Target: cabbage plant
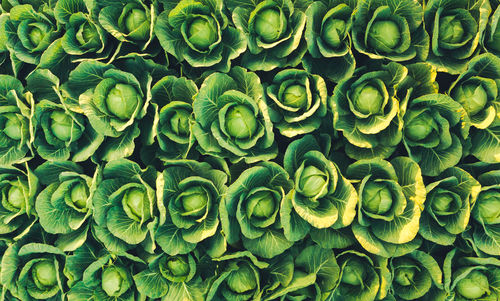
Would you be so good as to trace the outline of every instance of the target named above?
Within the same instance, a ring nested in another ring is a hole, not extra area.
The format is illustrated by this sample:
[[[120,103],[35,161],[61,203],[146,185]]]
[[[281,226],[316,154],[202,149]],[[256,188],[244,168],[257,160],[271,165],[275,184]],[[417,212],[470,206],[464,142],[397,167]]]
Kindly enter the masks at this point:
[[[137,265],[141,264],[141,260],[130,257],[119,257],[106,253],[87,245],[83,245],[83,250],[78,249],[73,255],[68,257],[65,266],[65,272],[70,270],[74,271],[78,271],[78,281],[73,284],[68,292],[67,297],[69,301],[100,300],[136,300],[138,294],[132,277],[133,273],[136,269]]]
[[[0,87],[0,151],[0,164],[4,165],[16,163],[21,163],[28,160],[32,150],[32,145],[34,138],[34,100],[32,94],[29,92],[24,93],[24,89],[21,82],[12,76],[2,74],[0,77],[1,86]]]
[[[58,48],[62,48],[64,52],[72,56],[75,61],[83,59],[99,60],[107,58],[111,50],[108,44],[108,34],[100,24],[98,20],[99,11],[97,1],[69,0],[62,0],[57,2],[54,8],[54,15],[59,24],[64,24],[66,30],[60,40],[56,41],[50,50],[56,53]]]
[[[319,76],[312,74],[308,74],[305,70],[292,69],[288,69],[280,72],[275,76],[272,84],[266,88],[267,96],[266,100],[269,107],[269,113],[271,120],[283,136],[290,137],[310,133],[318,129],[322,122],[322,118],[326,116],[327,108],[327,94],[326,85],[323,79]]]
[[[10,245],[2,256],[1,267],[2,275],[0,279],[4,290],[9,291],[12,296],[21,300],[62,300],[64,292],[64,287],[62,271],[65,255],[61,250],[47,243],[25,243],[29,240],[24,239],[14,244]],[[32,236],[30,241],[37,241]]]
[[[85,241],[87,237],[90,225],[89,219],[92,217],[92,201],[101,177],[99,168],[98,167],[92,177],[85,175],[81,167],[74,163],[69,161],[62,161],[55,163],[51,162],[47,162],[39,166],[35,171],[36,175],[40,178],[41,183],[48,186],[39,193],[36,199],[35,208],[39,217],[40,223],[46,232],[56,234],[61,234],[55,244],[56,246],[65,251],[73,251],[82,245]]]
[[[467,71],[461,74],[458,79],[454,82],[450,88],[450,94],[454,100],[461,104],[469,117],[471,125],[470,135],[471,153],[483,162],[497,163],[500,150],[500,144],[496,142],[500,136],[500,106],[499,102],[500,96],[500,58],[492,54],[482,54],[470,60]]]
[[[264,100],[264,92],[259,78],[255,73],[247,71],[240,67],[235,67],[228,74],[220,73],[213,73],[205,79],[199,91],[194,97],[193,106],[195,121],[192,130],[199,145],[199,149],[202,154],[223,158],[227,158],[234,162],[244,159],[247,164],[275,158],[278,152],[268,109]]]
[[[86,121],[82,115],[66,109],[64,105],[58,104],[47,100],[43,100],[35,105],[35,117],[37,121],[38,128],[35,134],[35,138],[34,145],[38,154],[43,158],[50,161],[66,160],[71,157],[76,161],[88,158],[99,145],[100,139],[93,129]],[[88,141],[94,137],[96,137],[95,141]]]
[[[439,175],[436,179],[437,181],[428,184],[426,188],[427,192],[427,196],[425,204],[425,209],[422,214],[419,231],[420,235],[425,239],[441,245],[452,245],[458,235],[465,231],[469,222],[471,211],[481,188],[480,183],[464,170],[457,167],[451,167]]]
[[[497,300],[500,296],[498,290],[498,282],[500,278],[500,259],[493,257],[482,257],[468,256],[456,249],[452,249],[446,256],[443,267],[445,278],[445,289],[450,297],[454,300],[464,301],[471,300]]]
[[[9,19],[1,30],[6,32],[7,46],[16,59],[27,64],[36,65],[40,63],[42,55],[57,38],[61,35],[61,31],[54,17],[54,12],[49,9],[40,9],[36,10],[31,4],[21,4],[12,6],[9,12]],[[46,7],[44,3],[43,7]]]
[[[366,0],[360,0],[357,5],[352,28],[352,33],[354,47],[361,53],[368,55],[371,59],[380,59],[387,58],[393,61],[406,61],[414,59],[422,60],[426,60],[429,49],[429,37],[424,28],[423,19],[423,10],[422,6],[418,1],[408,0],[399,0],[395,1],[381,0],[374,1]]]
[[[333,114],[333,127],[342,133],[346,140],[345,152],[350,157],[358,160],[378,157],[387,158],[392,154],[402,139],[401,130],[403,126],[402,108],[407,101],[407,96],[398,97],[397,92],[398,85],[404,80],[408,72],[405,67],[397,63],[392,62],[374,70],[364,67],[358,68],[354,76],[340,82],[335,88],[329,104]]]
[[[392,288],[394,295],[404,300],[417,300],[422,297],[431,299],[438,297],[435,295],[425,295],[430,291],[431,287],[435,287],[438,289],[443,289],[443,274],[439,265],[433,257],[426,253],[421,251],[416,250],[404,256],[391,259],[390,264],[393,279]]]
[[[422,240],[417,236],[419,229],[419,223],[422,210],[426,201],[426,192],[420,168],[418,164],[406,157],[397,157],[389,162],[382,159],[360,160],[350,165],[347,170],[347,175],[351,180],[356,180],[359,197],[357,216],[352,225],[353,234],[364,249],[371,253],[385,257],[395,257],[404,255],[418,248]]]
[[[335,82],[351,77],[355,69],[356,65],[352,49],[350,34],[352,26],[352,15],[358,1],[350,0],[335,0],[333,1],[315,1],[306,9],[306,25],[304,36],[307,43],[308,54],[304,56],[302,64],[307,71],[314,74],[318,74]]]
[[[81,109],[96,132],[101,135],[105,136],[104,142],[94,155],[100,160],[110,161],[116,159],[129,156],[133,153],[135,146],[134,139],[139,136],[140,132],[137,121],[145,116],[151,97],[150,91],[152,78],[149,74],[138,74],[143,70],[134,70],[137,74],[122,71],[110,65],[94,61],[83,61],[70,74],[67,84],[63,89],[74,99],[78,99]],[[94,75],[89,78],[89,74]]]
[[[37,220],[37,215],[35,209],[35,199],[40,189],[40,185],[38,179],[26,162],[22,168],[11,166],[0,167],[0,190],[1,194],[0,217],[0,238],[5,241],[14,241],[18,240],[28,233]]]
[[[455,165],[459,162],[463,154],[463,150],[464,140],[468,137],[470,125],[470,120],[464,108],[450,97],[444,94],[428,94],[412,100],[409,104],[404,116],[403,141],[410,157],[419,164],[423,174],[427,176],[436,176],[446,169]]]
[[[190,66],[197,67],[207,67],[224,72],[229,71],[231,64],[231,60],[235,59],[246,50],[246,42],[243,33],[229,24],[228,19],[223,8],[224,1],[220,0],[211,1],[205,0],[182,0],[173,2],[177,4],[171,9],[167,9],[158,16],[158,20],[155,26],[155,33],[162,47],[179,61],[186,61]]]
[[[449,1],[431,0],[426,3],[424,11],[424,20],[426,29],[430,37],[430,46],[429,55],[427,61],[436,66],[438,71],[445,72],[452,74],[459,74],[465,71],[468,61],[478,54],[480,49],[479,44],[483,37],[491,10],[489,1],[485,0],[467,0]]]
[[[289,144],[284,156],[284,167],[294,182],[294,186],[281,203],[280,214],[285,236],[289,241],[297,241],[303,239],[309,232],[313,241],[325,248],[332,248],[339,244],[338,240],[342,238],[341,229],[350,225],[353,221],[356,214],[356,206],[358,195],[350,181],[345,178],[335,164],[326,158],[322,152],[317,140],[312,135],[307,135]]]
[[[304,11],[295,8],[292,0],[264,0],[245,2],[229,0],[226,4],[228,8],[232,11],[232,18],[235,26],[245,34],[248,47],[248,51],[243,54],[242,61],[242,65],[247,68],[254,71],[258,70],[269,71],[279,67],[294,67],[299,64],[307,49],[305,42],[301,41],[305,26],[306,18]]]
[[[142,50],[146,49],[154,37],[153,30],[156,19],[156,3],[147,4],[141,1],[133,0],[127,0],[125,1],[103,1],[103,7],[98,12],[98,21],[103,28],[116,39],[122,43],[129,43],[137,45]]]
[[[38,100],[34,109],[34,116],[35,130],[34,134],[35,140],[33,144],[37,154],[45,160],[52,161],[62,161],[70,159],[75,162],[81,162],[86,160],[93,155],[104,139],[104,137],[96,132],[85,117],[77,101],[65,95],[61,87],[59,78],[47,69],[38,69],[30,73],[26,80],[27,82],[26,88],[33,92],[33,98]]]
[[[261,269],[268,268],[269,264],[258,260],[256,257],[246,252],[239,252],[230,254],[217,258],[217,260],[226,263],[218,272],[218,276],[211,285],[205,300],[209,301],[222,300],[240,300],[244,301],[257,300],[261,300],[263,292],[262,288],[263,282]]]
[[[349,300],[347,301],[361,300],[363,301],[384,299],[387,295],[389,288],[389,282],[390,274],[387,268],[387,260],[375,261],[366,254],[352,250],[348,250],[337,255],[337,261],[340,268],[339,280],[334,289],[331,299],[332,301]]]
[[[500,206],[500,171],[498,167],[491,170],[485,170],[484,173],[478,176],[478,181],[481,183],[482,187],[471,213],[473,237],[474,246],[483,252],[491,255],[500,256],[500,250],[498,246],[500,242]]]
[[[210,279],[204,279],[200,270],[201,266],[199,262],[203,259],[198,255],[194,253],[172,256],[164,254],[160,255],[155,258],[148,264],[148,268],[139,273],[134,275],[134,281],[139,292],[151,298],[162,298],[166,300],[182,299],[183,300],[204,300],[210,283]]]
[[[194,250],[198,243],[215,236],[218,229],[219,223],[218,213],[222,197],[226,191],[227,174],[214,168],[209,163],[190,160],[177,160],[166,163],[166,167],[158,181],[158,206],[160,213],[159,226],[155,235],[156,241],[163,251],[169,255],[186,254]],[[209,242],[210,246],[221,242],[216,239]]]
[[[157,171],[150,166],[142,170],[137,163],[124,159],[118,159],[107,163],[104,167],[102,173],[103,180],[99,184],[92,200],[93,208],[93,218],[95,223],[92,228],[94,236],[103,243],[110,252],[121,254],[134,247],[138,244],[142,244],[144,250],[151,253],[155,250],[154,235],[158,222],[158,210],[156,192],[156,183]]]
[[[227,242],[232,245],[241,240],[245,248],[257,256],[268,258],[272,258],[282,253],[294,244],[285,237],[280,217],[280,208],[288,192],[292,189],[293,185],[286,171],[276,163],[264,162],[256,166],[246,170],[229,186],[220,208],[220,215],[222,228],[226,235]]]
[[[185,78],[180,78],[173,76],[166,76],[154,84],[151,90],[152,99],[151,97],[152,106],[155,111],[155,120],[150,121],[150,136],[155,137],[158,145],[152,146],[158,149],[155,154],[161,158],[170,159],[176,159],[187,158],[195,143],[194,135],[192,130],[193,122],[193,109],[192,104],[194,95],[198,92],[198,88],[194,82]]]

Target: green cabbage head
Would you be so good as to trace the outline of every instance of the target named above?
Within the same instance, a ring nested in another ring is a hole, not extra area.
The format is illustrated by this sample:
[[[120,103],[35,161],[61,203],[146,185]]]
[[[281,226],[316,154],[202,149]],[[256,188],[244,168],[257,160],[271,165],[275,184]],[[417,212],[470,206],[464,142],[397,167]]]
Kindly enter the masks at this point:
[[[247,164],[275,158],[277,154],[277,147],[268,110],[264,100],[263,90],[259,78],[255,73],[249,72],[240,67],[235,67],[228,74],[218,73],[213,73],[205,79],[198,93],[194,96],[193,107],[195,121],[192,130],[199,145],[199,151],[203,154],[229,159],[234,162],[244,159]],[[253,89],[247,89],[248,84],[253,85]]]
[[[436,0],[431,0],[426,3],[424,11],[424,20],[425,26],[430,36],[430,49],[427,61],[437,67],[437,71],[455,74],[459,74],[465,71],[469,60],[476,56],[480,50],[479,44],[484,38],[485,31],[491,9],[489,1],[481,0],[475,0],[471,2],[463,1],[456,1],[444,2]]]
[[[408,61],[416,58],[420,60],[426,60],[429,49],[429,37],[424,28],[423,19],[423,10],[422,6],[419,2],[410,0],[401,0],[396,3],[388,1],[380,1],[374,2],[363,0],[358,2],[352,27],[353,44],[358,51],[367,55],[373,59],[380,59],[387,58],[393,61]],[[402,7],[406,9],[399,9]]]
[[[446,169],[457,164],[462,157],[464,141],[468,137],[470,125],[470,121],[464,108],[450,97],[443,94],[429,94],[417,98],[411,101],[404,116],[403,141],[410,157],[420,165],[423,174],[429,176],[437,176]]]
[[[268,0],[262,1],[241,3],[240,1],[229,0],[226,4],[232,13],[232,18],[236,28],[243,32],[249,49],[243,54],[241,63],[244,67],[254,71],[262,70],[269,71],[279,67],[294,67],[299,64],[306,51],[306,45],[301,40],[306,21],[306,15],[302,10],[296,9],[291,1]]]
[[[12,76],[1,74],[0,79],[2,86],[0,89],[0,95],[2,95],[0,102],[0,138],[2,142],[0,145],[0,164],[5,165],[16,163],[21,163],[27,160],[32,149],[32,144],[34,139],[33,128],[36,124],[34,117],[34,100],[32,95],[29,91],[24,94],[24,88],[21,82]]]
[[[333,97],[330,98],[330,107],[333,113],[333,127],[342,133],[346,141],[345,151],[348,156],[357,160],[377,157],[386,158],[392,154],[401,141],[401,130],[403,126],[401,108],[407,100],[405,95],[401,99],[397,94],[398,85],[402,83],[408,72],[407,68],[399,64],[392,62],[373,71],[366,68],[359,68],[353,76],[340,82],[335,88]]]
[[[320,127],[322,120],[326,115],[327,107],[327,96],[326,85],[323,79],[316,75],[308,74],[305,70],[292,69],[288,69],[280,72],[275,76],[272,84],[266,88],[267,96],[266,101],[269,107],[270,118],[283,136],[291,137],[312,132]]]
[[[41,237],[39,230],[35,230],[37,234],[31,233],[27,239],[33,243],[23,244],[23,240],[16,242],[8,247],[3,255],[1,264],[2,274],[2,284],[5,290],[9,291],[12,296],[21,300],[45,300],[63,298],[63,292],[62,271],[64,263],[65,255],[61,250],[51,245],[40,243]],[[10,269],[13,263],[17,264],[18,269]]]
[[[426,196],[426,192],[419,165],[407,157],[397,157],[389,162],[382,159],[360,160],[350,165],[347,170],[347,176],[358,183],[357,187],[359,196],[358,207],[358,214],[352,226],[353,234],[358,241],[368,252],[385,257],[401,256],[419,248],[422,239],[418,236],[420,218]]]
[[[341,229],[350,225],[355,218],[355,209],[358,196],[352,184],[340,172],[337,166],[325,157],[322,151],[328,154],[328,150],[323,150],[320,146],[327,138],[321,135],[319,141],[311,135],[307,135],[302,138],[290,143],[285,153],[283,166],[294,181],[294,187],[287,195],[283,201],[280,210],[281,220],[286,238],[291,241],[298,241],[310,232],[312,240],[322,247],[327,248],[332,248]]]
[[[130,70],[135,73],[124,72],[110,65],[94,61],[84,61],[71,71],[68,81],[65,85],[64,90],[73,97],[79,100],[79,104],[90,124],[97,134],[105,137],[99,149],[95,151],[94,156],[106,161],[130,156],[135,148],[134,140],[140,133],[137,122],[145,116],[150,100],[151,95],[149,91],[151,83],[151,78],[148,72],[141,69],[145,64],[134,65]]]
[[[231,65],[231,61],[237,57],[246,50],[247,44],[243,34],[241,31],[228,24],[228,16],[225,14],[224,1],[220,0],[211,1],[203,0],[184,0],[175,2],[175,6],[167,9],[160,14],[154,28],[154,31],[162,47],[179,61],[184,61],[191,66],[197,68],[204,68],[209,67],[214,70],[225,72],[229,71]]]
[[[283,229],[280,223],[280,207],[286,195],[292,189],[292,184],[286,171],[276,163],[264,162],[256,166],[245,170],[228,189],[220,209],[221,224],[229,244],[234,245],[241,240],[245,248],[257,256],[268,258],[272,258],[282,253],[294,244],[284,237]],[[267,247],[272,240],[281,242],[272,248]]]
[[[173,256],[179,254],[186,254],[194,250],[198,243],[210,238],[216,234],[219,224],[218,212],[222,197],[226,190],[227,175],[223,172],[214,168],[206,162],[201,163],[193,160],[175,160],[169,162],[162,174],[163,178],[163,185],[158,188],[164,193],[159,201],[160,213],[160,224],[155,237],[157,242],[165,253]],[[176,243],[172,244],[173,239]]]
[[[476,180],[467,172],[457,167],[452,167],[440,174],[436,179],[436,181],[427,185],[427,198],[424,210],[421,217],[419,233],[425,239],[441,245],[450,245],[454,242],[457,235],[465,231],[468,225],[472,206],[476,201],[481,187],[480,183]]]
[[[36,200],[35,207],[40,220],[40,223],[46,232],[56,234],[67,234],[68,237],[63,244],[55,243],[62,249],[66,251],[72,251],[81,246],[85,241],[89,225],[88,221],[92,214],[92,202],[97,186],[100,181],[101,173],[100,168],[97,168],[93,177],[86,176],[80,166],[70,161],[60,161],[56,166],[51,162],[46,162],[38,167],[35,172],[41,180],[47,187],[41,191]]]

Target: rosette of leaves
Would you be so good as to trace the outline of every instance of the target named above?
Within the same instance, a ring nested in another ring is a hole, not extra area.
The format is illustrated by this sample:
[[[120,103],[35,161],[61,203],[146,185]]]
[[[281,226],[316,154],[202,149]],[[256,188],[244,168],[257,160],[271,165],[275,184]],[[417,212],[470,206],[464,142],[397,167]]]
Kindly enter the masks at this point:
[[[419,232],[422,237],[437,244],[444,245],[449,245],[453,244],[457,235],[465,231],[469,223],[470,213],[481,187],[480,183],[464,170],[457,167],[453,167],[446,170],[437,177],[434,182],[426,186],[427,198],[420,222]]]
[[[430,36],[430,49],[427,61],[436,66],[438,71],[453,74],[459,74],[465,71],[468,61],[472,58],[477,55],[480,50],[479,43],[481,41],[488,22],[488,17],[491,11],[489,1],[485,0],[448,0],[444,1],[436,0],[431,0],[426,3],[424,11],[424,17],[425,27]]]
[[[396,157],[389,162],[382,159],[360,160],[350,165],[347,170],[348,179],[356,180],[359,197],[357,218],[352,225],[352,230],[354,235],[363,248],[369,252],[384,257],[393,257],[405,255],[418,248],[421,243],[421,238],[417,236],[419,229],[419,221],[426,197],[426,192],[419,165],[407,157]]]
[[[262,300],[290,300],[325,300],[332,292],[338,282],[340,269],[336,261],[335,255],[331,249],[324,249],[317,245],[303,246],[297,245],[285,253],[272,259],[268,268],[265,269],[266,279]]]
[[[8,241],[12,240],[16,241],[28,233],[36,221],[36,213],[34,209],[35,199],[39,190],[39,183],[38,179],[25,162],[23,169],[12,166],[6,166],[0,167],[0,190],[1,194],[0,217],[0,239]]]
[[[159,194],[160,224],[155,235],[157,242],[165,253],[173,256],[179,254],[186,254],[194,250],[198,243],[208,239],[208,245],[213,248],[215,244],[225,243],[218,239],[209,239],[216,236],[219,224],[218,212],[222,197],[226,191],[227,174],[222,171],[216,169],[208,163],[189,160],[168,161],[162,175],[162,186],[158,185]]]
[[[53,50],[63,48],[65,53],[74,56],[73,61],[78,61],[83,59],[100,60],[107,58],[110,52],[111,48],[107,47],[107,32],[102,28],[97,19],[99,11],[96,1],[72,0],[57,1],[54,10],[54,14],[57,22],[65,27],[65,31],[61,39],[55,42]]]
[[[341,131],[346,140],[345,151],[348,156],[356,160],[373,158],[377,157],[386,158],[392,154],[402,139],[401,131],[403,127],[401,107],[407,103],[407,96],[401,99],[396,95],[398,86],[404,79],[407,74],[407,68],[397,63],[392,62],[371,71],[365,67],[358,68],[353,77],[340,82],[335,88],[330,103],[330,107],[333,113],[333,123],[335,129]]]
[[[109,161],[120,158],[129,156],[133,153],[135,146],[134,140],[140,133],[137,120],[142,119],[146,114],[151,97],[150,88],[152,79],[148,72],[138,68],[130,70],[135,74],[119,70],[111,65],[95,61],[84,61],[71,71],[68,81],[63,88],[65,92],[69,94],[71,99],[78,100],[84,115],[88,118],[90,124],[98,134],[105,137],[104,142],[93,156],[99,160]]]
[[[327,91],[325,82],[319,75],[311,74],[304,70],[294,69],[287,69],[276,74],[271,85],[266,88],[268,109],[271,120],[281,134],[287,137],[294,137],[299,135],[313,132],[319,128],[327,111]]]
[[[234,67],[228,74],[214,73],[205,79],[198,93],[194,96],[193,107],[195,121],[192,130],[199,145],[199,150],[202,154],[229,159],[234,163],[243,159],[247,164],[274,159],[277,155],[277,145],[274,138],[273,127],[269,115],[268,109],[263,98],[263,89],[259,78],[255,73],[249,72],[240,67]]]
[[[352,31],[354,47],[360,52],[367,55],[372,59],[381,59],[385,58],[395,61],[406,61],[415,59],[421,61],[426,60],[429,49],[429,37],[424,28],[423,19],[423,10],[422,6],[418,1],[410,0],[399,0],[395,1],[385,0],[370,1],[368,0],[360,0],[358,4],[354,17]]]
[[[121,43],[131,43],[137,45],[141,50],[145,50],[149,45],[154,37],[153,30],[156,19],[156,13],[157,9],[155,0],[148,5],[142,1],[137,0],[111,1],[103,1],[98,4],[105,6],[99,10],[98,21],[104,29]]]
[[[20,300],[47,300],[54,301],[63,299],[64,288],[62,271],[64,266],[65,254],[59,249],[49,244],[43,243],[27,243],[23,240],[11,245],[10,245],[3,255],[1,263],[1,268],[2,274],[1,281],[4,290],[9,291],[11,295]]]
[[[395,257],[390,260],[390,265],[392,277],[392,290],[396,296],[404,300],[415,300],[425,296],[433,300],[435,300],[432,295],[427,295],[432,287],[443,288],[443,275],[440,267],[434,258],[430,255],[424,252],[416,250],[402,257]]]
[[[9,19],[2,30],[6,31],[7,45],[9,50],[17,60],[28,64],[37,65],[40,63],[43,54],[52,42],[56,40],[61,34],[53,15],[53,11],[44,5],[43,9],[35,10],[31,4],[14,5],[10,10]]]
[[[59,235],[58,239],[55,243],[56,246],[64,251],[73,251],[84,243],[87,237],[89,226],[89,220],[92,214],[92,202],[98,185],[100,180],[100,171],[98,167],[92,177],[85,175],[81,167],[75,163],[68,161],[62,161],[58,162],[45,162],[34,171],[43,184],[47,186],[38,195],[36,199],[35,208],[38,215],[41,226],[46,232]]]
[[[450,88],[450,94],[454,100],[461,104],[469,116],[471,125],[470,139],[471,145],[470,152],[476,157],[482,161],[492,163],[499,162],[500,142],[500,58],[490,53],[486,53],[478,56],[470,60],[467,71],[461,74]]]
[[[155,250],[154,235],[158,221],[158,213],[156,193],[156,185],[157,171],[150,166],[142,170],[137,163],[124,159],[118,159],[107,163],[103,169],[103,179],[98,186],[92,201],[95,224],[92,228],[94,236],[111,252],[121,254],[139,244],[147,252],[151,253]]]
[[[43,100],[35,105],[35,117],[37,121],[38,128],[35,135],[34,146],[37,152],[43,159],[53,161],[66,160],[72,156],[75,161],[88,158],[95,149],[92,143],[89,143],[89,137],[94,137],[96,134],[92,127],[86,123],[84,116],[76,113],[68,109],[62,104],[54,103],[48,100]],[[91,154],[85,155],[88,151]]]
[[[447,254],[444,262],[443,269],[445,280],[445,289],[449,295],[451,300],[463,301],[474,300],[482,300],[491,301],[500,299],[499,287],[500,277],[500,260],[493,257],[470,257],[462,253],[455,248]]]
[[[353,186],[341,173],[337,166],[326,158],[322,152],[320,146],[312,135],[307,135],[290,143],[285,153],[283,163],[284,168],[293,179],[295,185],[281,204],[280,216],[285,236],[289,241],[298,241],[310,233],[312,240],[322,247],[326,248],[341,247],[346,244],[342,234],[343,229],[351,224],[356,214],[356,205],[358,196]]]
[[[500,55],[500,6],[497,6],[493,13],[490,17],[486,33],[483,38],[484,40],[482,41],[485,48],[493,54]]]
[[[308,53],[303,59],[303,65],[306,70],[311,73],[318,74],[335,82],[351,77],[355,69],[356,63],[351,48],[351,43],[350,34],[352,23],[352,14],[356,6],[356,1],[352,0],[336,0],[332,1],[314,1],[306,10],[307,21],[304,36],[307,43]]]
[[[462,156],[464,140],[468,137],[470,122],[466,112],[462,106],[450,97],[444,94],[428,94],[412,100],[409,104],[404,115],[403,142],[410,157],[417,162],[422,170],[422,174],[428,176],[437,176],[446,169],[455,165],[459,162]]]
[[[198,269],[204,266],[199,266],[199,259],[196,252],[187,254],[170,256],[165,253],[156,257],[148,264],[148,268],[134,276],[134,281],[140,293],[151,298],[163,298],[163,300],[188,300],[193,301],[200,300],[204,300],[207,293],[210,281],[202,277],[201,273]]]
[[[486,254],[500,256],[500,171],[498,168],[488,171],[486,171],[478,177],[478,181],[481,183],[482,187],[471,213],[472,217],[472,236],[475,247]]]
[[[67,294],[68,301],[103,300],[104,301],[128,301],[137,300],[138,296],[132,275],[136,270],[136,262],[132,259],[104,253],[94,249],[90,252],[91,248],[85,245],[83,250],[78,249],[74,254],[68,257],[64,272],[67,273],[70,269],[78,271],[79,277],[79,281],[73,284]],[[135,260],[140,262],[139,258]]]
[[[340,275],[331,298],[332,301],[338,301],[342,300],[353,301],[368,301],[385,299],[390,286],[390,272],[387,268],[387,260],[374,260],[365,254],[353,250],[349,250],[337,255],[337,261],[340,268]]]
[[[292,189],[293,185],[286,171],[280,165],[270,162],[263,162],[258,165],[244,171],[229,187],[220,207],[220,215],[222,227],[228,243],[234,245],[241,240],[245,249],[260,257],[272,258],[282,253],[294,244],[285,238],[280,221],[280,207],[287,193]]]
[[[248,46],[248,50],[243,54],[241,64],[248,69],[255,71],[259,70],[268,71],[280,67],[294,67],[298,65],[307,50],[306,41],[301,41],[306,21],[306,14],[301,10],[294,8],[294,3],[290,0],[280,0],[236,1],[231,0],[225,2],[228,9],[232,11],[232,18],[235,26],[245,34]]]
[[[242,251],[214,259],[221,262],[221,270],[217,272],[218,276],[213,282],[206,297],[206,301],[227,300],[240,300],[244,301],[257,300],[261,300],[263,292],[262,288],[263,282],[262,270],[270,265],[261,261],[247,251]]]
[[[87,119],[83,117],[83,112],[78,103],[78,100],[73,100],[62,95],[59,78],[54,75],[49,69],[37,69],[31,73],[26,79],[27,83],[26,89],[32,92],[34,99],[39,100],[35,106],[35,112],[34,119],[37,125],[35,136],[34,146],[38,155],[44,159],[50,161],[71,160],[77,162],[84,161],[91,157],[104,139],[104,136],[98,134],[90,125]]]
[[[195,139],[192,131],[193,115],[193,110],[192,106],[193,98],[199,90],[193,81],[183,77],[167,76],[158,81],[151,89],[152,99],[152,106],[155,110],[157,120],[151,122],[152,128],[152,133],[156,138],[158,145],[157,156],[163,159],[176,159],[187,158],[195,143]]]
[[[32,94],[29,92],[23,93],[24,88],[19,80],[9,75],[0,75],[0,81],[2,84],[0,88],[0,164],[5,165],[27,161],[32,151],[32,145],[34,138],[33,127],[34,129],[34,102]]]
[[[498,102],[500,87],[497,86],[497,82],[500,83],[500,58],[488,53],[476,57],[470,61],[467,71],[461,74],[457,80],[450,88],[450,94],[454,100],[458,102],[462,105],[469,116],[471,125],[479,129],[484,129],[490,126],[496,118],[498,107]]]
[[[223,9],[223,0],[210,1],[206,0],[183,0],[181,1],[166,1],[171,3],[173,7],[164,11],[158,16],[158,20],[155,27],[155,33],[162,47],[179,61],[186,61],[191,67],[210,67],[211,70],[218,70],[224,72],[230,71],[231,61],[237,57],[246,50],[246,42],[243,33],[230,25]]]

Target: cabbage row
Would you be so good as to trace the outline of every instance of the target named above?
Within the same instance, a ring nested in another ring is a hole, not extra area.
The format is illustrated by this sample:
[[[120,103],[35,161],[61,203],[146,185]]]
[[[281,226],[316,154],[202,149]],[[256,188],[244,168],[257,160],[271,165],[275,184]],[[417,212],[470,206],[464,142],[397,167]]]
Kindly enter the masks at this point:
[[[140,301],[309,301],[434,300],[439,301],[500,300],[500,6],[497,0],[167,0],[1,0],[0,9],[0,300]]]

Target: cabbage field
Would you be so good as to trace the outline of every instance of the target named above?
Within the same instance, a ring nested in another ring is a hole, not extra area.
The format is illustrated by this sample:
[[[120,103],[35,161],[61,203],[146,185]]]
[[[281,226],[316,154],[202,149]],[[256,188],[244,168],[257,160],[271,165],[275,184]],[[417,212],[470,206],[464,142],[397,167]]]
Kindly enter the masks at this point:
[[[500,0],[0,0],[0,301],[149,301],[370,301],[374,300],[471,301],[500,301]]]

